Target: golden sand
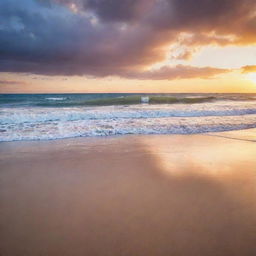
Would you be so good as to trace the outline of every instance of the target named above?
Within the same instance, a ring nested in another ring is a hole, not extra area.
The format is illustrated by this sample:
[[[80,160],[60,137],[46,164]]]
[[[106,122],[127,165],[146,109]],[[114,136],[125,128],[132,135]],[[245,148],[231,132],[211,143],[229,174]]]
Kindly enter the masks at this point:
[[[93,139],[83,138],[56,141],[0,143],[0,255],[5,256],[120,256],[237,256],[256,256],[256,143],[252,141],[256,136],[255,130],[207,135],[189,135],[131,136]]]

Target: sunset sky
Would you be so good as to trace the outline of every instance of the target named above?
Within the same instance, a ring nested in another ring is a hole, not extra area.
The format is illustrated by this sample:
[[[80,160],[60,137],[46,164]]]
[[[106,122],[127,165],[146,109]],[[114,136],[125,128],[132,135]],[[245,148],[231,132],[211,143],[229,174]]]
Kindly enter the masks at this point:
[[[251,0],[0,0],[0,93],[7,93],[91,92],[251,92],[256,92],[256,0]]]

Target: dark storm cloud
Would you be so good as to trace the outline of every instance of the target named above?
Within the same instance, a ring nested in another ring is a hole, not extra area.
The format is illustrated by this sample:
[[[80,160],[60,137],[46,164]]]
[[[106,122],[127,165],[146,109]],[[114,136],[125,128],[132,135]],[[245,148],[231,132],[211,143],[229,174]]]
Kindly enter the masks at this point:
[[[91,11],[95,13],[100,19],[104,21],[123,22],[132,22],[140,19],[140,17],[145,15],[145,12],[150,5],[151,7],[155,0],[49,0],[53,3],[58,3],[63,4],[67,6],[74,4],[80,9],[84,11]]]
[[[177,55],[172,55],[177,59],[185,59],[191,57],[195,48],[203,45],[216,44],[222,45],[256,43],[255,0],[121,0],[0,0],[0,72],[24,72],[53,75],[86,75],[100,77],[114,75],[124,77],[144,79],[167,79],[195,77],[207,77],[226,71],[209,68],[198,68],[179,66],[173,68],[167,67],[154,73],[142,71],[153,64],[164,60],[167,53],[167,46],[177,43],[185,49]]]
[[[84,7],[93,10],[100,17],[104,20],[113,20],[122,21],[131,20],[135,18],[136,18],[136,11],[138,4],[141,1],[133,0],[121,0],[123,1],[117,0],[110,1],[108,0],[86,0],[88,1],[84,1]]]

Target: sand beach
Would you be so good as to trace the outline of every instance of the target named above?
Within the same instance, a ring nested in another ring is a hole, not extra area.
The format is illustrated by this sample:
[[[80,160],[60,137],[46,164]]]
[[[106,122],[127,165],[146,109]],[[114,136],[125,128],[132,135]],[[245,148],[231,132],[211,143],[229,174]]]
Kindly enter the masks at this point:
[[[193,256],[239,256],[256,255],[256,129],[195,135],[151,135],[92,138],[81,138],[47,141],[2,142],[0,146],[0,256],[57,256],[95,256],[129,256],[133,255],[144,256],[188,255]]]

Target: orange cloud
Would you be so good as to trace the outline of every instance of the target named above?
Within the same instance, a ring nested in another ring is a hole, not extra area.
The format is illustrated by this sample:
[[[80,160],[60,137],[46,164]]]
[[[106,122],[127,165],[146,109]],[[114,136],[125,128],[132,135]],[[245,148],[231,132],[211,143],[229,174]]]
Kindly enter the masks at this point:
[[[250,65],[242,67],[242,73],[246,73],[244,74],[249,73],[256,72],[256,65]]]
[[[206,79],[225,73],[232,71],[228,69],[222,69],[210,67],[199,67],[180,65],[178,65],[173,67],[169,66],[165,66],[157,70],[146,71],[142,72],[135,72],[124,74],[122,75],[128,78],[142,79],[155,80],[170,80],[179,79],[200,78],[204,78]]]

